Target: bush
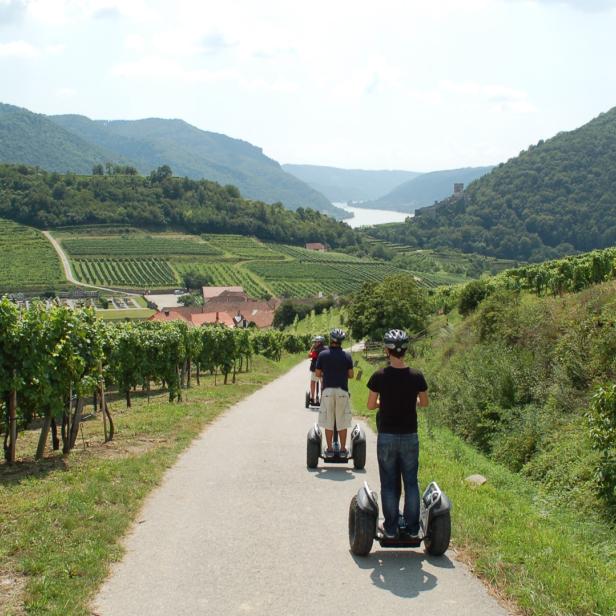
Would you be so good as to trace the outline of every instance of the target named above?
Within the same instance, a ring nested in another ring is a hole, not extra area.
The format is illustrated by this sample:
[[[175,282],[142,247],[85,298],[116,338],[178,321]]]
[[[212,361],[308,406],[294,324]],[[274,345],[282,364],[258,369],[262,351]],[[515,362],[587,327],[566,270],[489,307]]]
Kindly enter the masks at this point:
[[[593,397],[587,416],[590,429],[590,435],[593,449],[599,453],[599,458],[596,470],[596,477],[602,496],[612,509],[616,509],[616,383],[608,386],[601,387]]]
[[[464,316],[470,314],[489,293],[489,287],[487,282],[483,280],[478,280],[466,284],[461,290],[458,301],[458,311]]]

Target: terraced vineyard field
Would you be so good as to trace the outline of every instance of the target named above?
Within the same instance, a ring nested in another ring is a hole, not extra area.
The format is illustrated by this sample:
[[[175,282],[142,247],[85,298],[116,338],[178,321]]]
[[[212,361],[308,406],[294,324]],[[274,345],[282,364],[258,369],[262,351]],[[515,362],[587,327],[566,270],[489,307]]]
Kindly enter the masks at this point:
[[[173,267],[180,275],[189,270],[195,270],[210,276],[214,285],[221,286],[242,286],[249,296],[256,298],[261,298],[271,296],[273,292],[266,284],[255,275],[237,263],[215,262],[177,262],[173,261]]]
[[[0,218],[0,292],[41,291],[65,286],[66,282],[60,261],[54,249],[47,239],[38,231],[32,228],[9,221]]]
[[[78,279],[89,284],[100,285],[107,285],[137,288],[156,288],[174,286],[178,285],[175,273],[166,260],[158,258],[139,258],[121,257],[119,258],[96,258],[92,259],[84,258],[74,259],[72,263],[74,272]]]
[[[280,260],[284,258],[275,244],[268,245],[263,243],[255,238],[232,234],[226,235],[208,234],[202,236],[209,244],[226,253],[242,260]]]
[[[358,290],[363,283],[369,281],[381,281],[385,276],[402,272],[386,263],[359,261],[337,261],[333,262],[317,261],[255,262],[249,263],[245,266],[269,284],[277,295],[292,297],[303,297],[312,295],[336,293],[346,293]]]
[[[217,256],[222,255],[222,251],[216,247],[193,236],[163,237],[138,236],[140,237],[122,236],[118,237],[71,239],[62,239],[62,245],[69,255],[74,257],[85,256],[164,256],[181,255],[204,256]]]

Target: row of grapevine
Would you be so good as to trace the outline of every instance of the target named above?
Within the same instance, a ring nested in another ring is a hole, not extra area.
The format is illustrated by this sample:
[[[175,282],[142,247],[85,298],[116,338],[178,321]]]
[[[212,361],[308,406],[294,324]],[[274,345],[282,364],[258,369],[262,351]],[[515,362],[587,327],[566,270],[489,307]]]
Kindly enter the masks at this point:
[[[147,258],[139,258],[84,259],[80,258],[73,261],[74,269],[77,276],[81,281],[91,284],[103,284],[134,287],[172,286],[177,284],[175,274],[167,261],[163,259]]]
[[[247,369],[253,355],[258,354],[278,360],[283,351],[296,352],[308,349],[311,336],[279,332],[228,328],[218,325],[191,328],[184,322],[132,322],[112,323],[98,320],[92,310],[72,310],[62,306],[46,309],[42,304],[32,303],[28,309],[20,310],[5,298],[0,300],[0,417],[5,417],[5,459],[14,461],[17,430],[25,428],[34,418],[42,418],[43,422],[37,455],[43,456],[50,427],[61,421],[63,448],[68,453],[74,444],[85,397],[97,393],[103,409],[105,387],[113,387],[126,397],[127,406],[131,406],[131,390],[138,385],[148,392],[152,382],[168,389],[170,401],[181,400],[183,389],[190,386],[193,372],[198,379],[201,371],[222,374],[225,382],[239,370]],[[103,418],[111,419],[104,411]]]
[[[147,236],[133,237],[114,236],[101,238],[62,239],[62,245],[71,256],[166,256],[179,255],[212,256],[221,255],[222,251],[209,243],[201,240],[195,236],[181,236],[177,238],[169,237],[151,237]]]
[[[275,245],[267,245],[252,237],[230,234],[226,235],[214,234],[209,234],[202,236],[206,241],[212,245],[229,254],[244,260],[281,260],[285,257],[277,250]]]

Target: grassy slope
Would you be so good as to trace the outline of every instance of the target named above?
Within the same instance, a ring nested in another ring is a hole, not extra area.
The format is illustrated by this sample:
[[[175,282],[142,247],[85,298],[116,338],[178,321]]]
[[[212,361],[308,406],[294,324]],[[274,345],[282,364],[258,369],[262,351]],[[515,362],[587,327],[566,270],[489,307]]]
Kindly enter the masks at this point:
[[[11,291],[43,290],[62,287],[66,282],[59,258],[51,245],[43,235],[38,230],[10,221],[0,219],[0,253],[2,257],[2,267],[0,267],[0,292]]]
[[[290,368],[300,359],[296,356],[287,356],[279,363],[255,357],[253,372],[240,374],[236,385],[213,385],[213,377],[202,377],[201,385],[188,391],[184,403],[169,404],[164,393],[155,396],[150,404],[140,395],[135,396],[133,410],[124,410],[122,401],[112,403],[116,432],[114,442],[103,445],[100,416],[83,424],[85,448],[81,439],[73,453],[65,457],[49,452],[46,459],[38,463],[32,462],[38,434],[33,431],[20,434],[18,444],[19,464],[11,470],[0,464],[0,610],[1,614],[87,614],[89,601],[107,573],[111,562],[118,560],[123,553],[118,541],[130,526],[145,497],[160,481],[164,473],[206,424],[231,405]]]
[[[453,541],[460,557],[501,596],[514,602],[524,614],[535,616],[613,616],[616,612],[616,534],[599,519],[577,513],[557,503],[537,485],[491,461],[449,431],[434,425],[428,408],[420,416],[420,484],[424,486],[435,479],[453,501]],[[366,381],[377,366],[361,358],[358,366],[364,371],[361,380],[350,383],[355,412],[366,416],[375,429],[375,415],[366,410],[367,391]],[[482,488],[471,488],[463,479],[474,473],[483,474],[489,481]]]

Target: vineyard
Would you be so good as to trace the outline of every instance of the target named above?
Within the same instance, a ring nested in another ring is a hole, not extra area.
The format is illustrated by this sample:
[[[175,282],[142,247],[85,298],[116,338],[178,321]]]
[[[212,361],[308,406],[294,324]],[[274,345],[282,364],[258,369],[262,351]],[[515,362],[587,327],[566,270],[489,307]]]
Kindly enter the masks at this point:
[[[210,276],[213,285],[222,286],[242,286],[250,297],[259,298],[269,297],[272,293],[262,280],[258,278],[252,273],[237,263],[219,262],[185,262],[173,261],[174,269],[178,271],[180,275],[189,270],[196,271]]]
[[[5,298],[0,303],[0,397],[1,417],[6,419],[4,453],[8,463],[15,460],[17,433],[38,417],[42,422],[37,458],[43,455],[50,430],[56,435],[56,426],[61,426],[63,451],[67,453],[74,447],[85,399],[96,395],[101,405],[106,440],[113,437],[112,417],[105,409],[105,396],[110,387],[121,393],[130,408],[133,388],[140,387],[147,392],[153,384],[167,389],[170,402],[182,400],[183,392],[201,372],[221,373],[226,384],[230,377],[234,383],[236,372],[248,369],[253,354],[279,360],[283,351],[295,353],[306,350],[310,343],[310,336],[279,332],[228,328],[216,325],[193,328],[182,322],[107,323],[97,319],[92,310],[73,310],[63,307],[46,308],[34,302],[28,309],[20,310]],[[59,448],[59,440],[54,438],[54,448]]]
[[[225,253],[240,260],[279,260],[284,258],[277,249],[276,245],[269,246],[252,237],[231,234],[225,235],[210,234],[202,236],[208,243]]]
[[[0,219],[0,253],[2,257],[2,266],[0,270],[0,292],[10,292],[28,290],[43,290],[61,287],[66,283],[58,256],[51,245],[39,231],[23,225]]]
[[[62,244],[68,254],[74,257],[87,256],[161,256],[181,255],[202,256],[218,256],[223,253],[217,248],[192,236],[163,237],[141,236],[136,237],[130,236],[80,239],[62,239]]]
[[[79,258],[73,260],[73,269],[76,276],[86,283],[95,285],[106,284],[117,286],[151,288],[175,286],[177,282],[175,274],[167,261],[163,259],[149,258],[101,258],[93,259]]]

